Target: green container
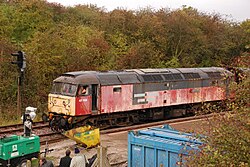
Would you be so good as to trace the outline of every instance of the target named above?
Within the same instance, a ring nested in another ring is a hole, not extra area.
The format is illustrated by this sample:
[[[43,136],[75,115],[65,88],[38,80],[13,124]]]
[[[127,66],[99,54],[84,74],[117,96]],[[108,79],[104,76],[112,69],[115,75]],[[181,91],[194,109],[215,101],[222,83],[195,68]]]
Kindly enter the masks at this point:
[[[11,135],[13,136],[2,138],[0,140],[0,161],[3,161],[12,160],[18,161],[18,159],[30,159],[34,157],[35,159],[39,155],[40,149],[40,139],[38,136],[22,137],[24,136]]]

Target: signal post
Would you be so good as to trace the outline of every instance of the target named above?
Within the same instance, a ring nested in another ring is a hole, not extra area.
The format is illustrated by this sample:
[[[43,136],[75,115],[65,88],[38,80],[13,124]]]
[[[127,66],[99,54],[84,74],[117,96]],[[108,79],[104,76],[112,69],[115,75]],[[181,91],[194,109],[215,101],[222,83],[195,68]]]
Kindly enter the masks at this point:
[[[17,95],[17,110],[18,116],[22,115],[21,110],[21,89],[22,81],[24,77],[24,70],[26,67],[26,62],[25,53],[21,51],[16,52],[18,53],[13,53],[10,55],[15,56],[17,57],[17,61],[14,61],[10,63],[15,64],[18,66],[18,78],[17,82],[18,86]]]

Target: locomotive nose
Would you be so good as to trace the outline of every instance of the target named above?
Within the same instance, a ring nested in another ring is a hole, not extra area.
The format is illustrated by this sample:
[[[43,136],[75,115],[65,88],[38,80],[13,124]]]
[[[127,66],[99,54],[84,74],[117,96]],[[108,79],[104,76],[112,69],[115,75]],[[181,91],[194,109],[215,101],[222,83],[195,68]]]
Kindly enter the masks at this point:
[[[49,118],[49,123],[50,127],[52,130],[53,131],[61,131],[68,130],[69,128],[69,124],[68,122],[69,120],[67,116],[55,115],[54,114],[52,119]]]

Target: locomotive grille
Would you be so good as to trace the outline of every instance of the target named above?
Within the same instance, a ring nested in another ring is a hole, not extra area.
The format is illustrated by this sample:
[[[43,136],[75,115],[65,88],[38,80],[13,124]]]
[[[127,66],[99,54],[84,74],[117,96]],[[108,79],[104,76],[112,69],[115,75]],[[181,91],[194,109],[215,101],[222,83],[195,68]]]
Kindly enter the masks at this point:
[[[142,75],[142,79],[143,78],[145,82],[149,82],[151,81],[154,82],[152,81],[156,82],[159,81],[157,82],[162,81],[163,81],[163,79],[161,75]]]
[[[219,72],[206,72],[209,77],[212,78],[221,78],[221,73]]]
[[[183,73],[185,79],[196,79],[201,78],[199,74],[197,73]]]

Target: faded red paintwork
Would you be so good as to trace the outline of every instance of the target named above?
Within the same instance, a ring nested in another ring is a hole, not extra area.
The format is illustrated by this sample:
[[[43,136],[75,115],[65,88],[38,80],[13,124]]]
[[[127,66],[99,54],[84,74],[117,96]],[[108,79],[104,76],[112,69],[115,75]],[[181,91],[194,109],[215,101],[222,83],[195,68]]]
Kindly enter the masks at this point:
[[[92,100],[91,96],[80,96],[76,97],[76,116],[85,115],[91,114],[92,107],[91,103],[92,105]]]
[[[226,99],[226,95],[224,89],[221,87],[211,86],[213,87],[194,88],[171,90],[145,92],[145,97],[139,100],[144,100],[147,102],[144,104],[133,104],[133,85],[119,85],[122,91],[118,92],[114,92],[113,89],[118,86],[105,86],[101,87],[101,90],[98,103],[99,108],[98,108],[101,113],[109,113],[134,110],[156,107],[168,106],[185,104],[205,102],[206,101],[214,101]],[[92,96],[81,96],[76,98],[76,111],[75,115],[77,116],[84,115],[88,115],[92,113]]]
[[[100,104],[101,112],[104,113],[110,113],[120,111],[124,111],[131,110],[133,109],[132,102],[132,91],[133,93],[132,85],[121,85],[121,92],[113,92],[113,90],[114,86],[103,86],[101,89],[101,106]]]
[[[101,109],[102,113],[108,113],[133,110],[149,108],[153,107],[157,107],[177,105],[194,103],[198,103],[208,101],[214,101],[221,100],[226,98],[224,89],[220,87],[215,87],[191,88],[185,89],[171,90],[159,91],[149,92],[145,92],[145,97],[146,104],[139,104],[133,105],[133,89],[131,85],[121,85],[121,92],[113,92],[113,86],[108,86],[102,87],[101,92],[101,99],[102,97],[101,105]]]

